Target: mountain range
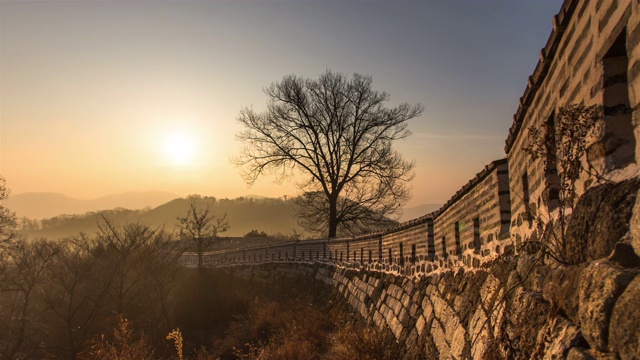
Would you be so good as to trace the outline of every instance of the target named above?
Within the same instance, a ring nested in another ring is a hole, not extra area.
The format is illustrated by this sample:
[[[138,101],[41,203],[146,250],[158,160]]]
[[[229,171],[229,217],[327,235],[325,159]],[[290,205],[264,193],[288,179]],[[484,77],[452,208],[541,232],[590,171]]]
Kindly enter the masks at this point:
[[[57,239],[75,235],[80,232],[92,234],[98,231],[99,224],[105,218],[116,224],[139,222],[156,227],[163,227],[169,231],[175,231],[177,223],[176,218],[184,214],[189,207],[189,199],[179,198],[174,194],[159,192],[145,192],[141,193],[129,193],[107,196],[92,200],[79,200],[57,193],[27,193],[9,197],[6,205],[21,218],[25,217],[38,220],[23,222],[22,232],[30,237],[37,238],[41,237]],[[293,200],[288,200],[255,196],[247,196],[234,199],[224,199],[206,198],[213,202],[212,210],[218,217],[226,213],[230,229],[221,236],[241,236],[253,230],[263,231],[268,234],[276,234],[289,235],[295,232],[304,237],[312,235],[302,229],[295,218],[295,208]],[[425,204],[404,209],[399,221],[405,221],[422,216],[439,208],[440,204]]]
[[[14,195],[10,195],[6,201],[6,206],[17,214],[18,218],[27,217],[31,219],[38,219],[49,218],[63,214],[81,214],[92,211],[106,210],[115,208],[140,209],[147,207],[156,207],[174,199],[178,198],[178,195],[167,192],[151,191],[147,192],[133,192],[110,195],[93,199],[86,200],[78,199],[57,193],[45,192],[31,192]]]

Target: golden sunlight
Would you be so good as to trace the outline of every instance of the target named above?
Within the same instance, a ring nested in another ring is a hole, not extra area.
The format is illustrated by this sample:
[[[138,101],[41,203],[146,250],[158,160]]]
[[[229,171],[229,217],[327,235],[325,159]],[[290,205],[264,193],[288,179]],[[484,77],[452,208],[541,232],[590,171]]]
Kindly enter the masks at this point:
[[[188,134],[184,133],[173,133],[165,138],[164,143],[164,149],[167,160],[174,165],[189,165],[193,163],[195,156],[195,147],[194,138]]]

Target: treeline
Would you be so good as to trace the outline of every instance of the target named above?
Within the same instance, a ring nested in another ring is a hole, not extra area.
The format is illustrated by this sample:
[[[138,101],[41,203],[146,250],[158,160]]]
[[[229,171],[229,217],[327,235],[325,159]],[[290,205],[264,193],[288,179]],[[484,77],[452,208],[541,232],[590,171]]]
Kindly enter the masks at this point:
[[[261,287],[244,282],[212,269],[190,269],[181,266],[179,261],[185,249],[184,242],[172,240],[170,231],[135,222],[119,224],[105,218],[98,223],[98,231],[91,235],[77,234],[62,241],[30,240],[15,233],[15,216],[3,204],[7,191],[0,176],[0,359],[140,360],[145,359],[308,359],[398,358],[398,349],[392,336],[357,322],[344,306],[336,306],[323,284],[291,279]],[[263,237],[268,233],[249,229],[246,238]]]
[[[165,231],[138,224],[116,226],[109,222],[104,222],[95,236],[78,235],[63,242],[14,240],[3,243],[0,258],[0,359],[95,358],[87,344],[100,340],[98,335],[111,334],[121,316],[135,323],[136,328],[154,338],[169,332],[176,322],[171,310],[176,301],[178,280],[184,275],[177,261],[181,253]]]
[[[172,359],[343,359],[369,358],[394,359],[401,354],[393,337],[356,320],[345,305],[337,304],[323,284],[291,279],[261,287],[247,283],[212,269],[187,269],[179,265],[180,252],[164,231],[137,224],[118,226],[105,222],[95,236],[79,235],[65,242],[11,240],[3,242],[0,254],[0,359],[84,359],[113,360]]]
[[[42,220],[22,218],[18,221],[19,230],[25,235],[31,238],[41,238],[58,239],[72,236],[78,232],[91,233],[98,231],[98,225],[101,218],[106,217],[115,224],[120,225],[137,222],[154,227],[161,227],[172,233],[177,225],[176,218],[188,209],[190,197],[174,200],[152,209],[132,210],[120,208],[95,212],[90,212],[80,215],[62,215]],[[259,229],[269,235],[278,234],[288,234],[293,232],[306,235],[294,216],[295,208],[294,201],[276,198],[269,198],[259,199],[244,197],[233,199],[217,199],[213,197],[201,197],[213,204],[212,210],[217,214],[226,214],[231,227],[225,236],[238,237],[242,236],[254,229]]]

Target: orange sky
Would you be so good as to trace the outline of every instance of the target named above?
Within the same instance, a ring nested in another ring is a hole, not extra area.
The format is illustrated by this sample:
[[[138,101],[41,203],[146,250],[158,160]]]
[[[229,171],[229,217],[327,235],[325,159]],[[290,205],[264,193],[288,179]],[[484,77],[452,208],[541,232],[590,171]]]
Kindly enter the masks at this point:
[[[560,8],[560,0],[535,3],[489,1],[478,7],[471,2],[266,2],[41,2],[0,2],[0,175],[5,177],[14,194],[37,191],[56,192],[79,198],[92,198],[120,192],[156,190],[185,195],[195,193],[231,198],[249,194],[277,196],[296,193],[290,184],[277,185],[268,177],[248,189],[229,160],[240,148],[233,135],[240,130],[235,120],[241,107],[265,108],[264,87],[290,73],[315,77],[327,69],[349,73],[358,72],[373,76],[375,90],[389,91],[393,102],[423,103],[425,114],[409,123],[414,136],[396,146],[406,158],[416,160],[413,204],[444,202],[488,162],[503,156],[503,145],[517,102],[551,29],[551,17]]]

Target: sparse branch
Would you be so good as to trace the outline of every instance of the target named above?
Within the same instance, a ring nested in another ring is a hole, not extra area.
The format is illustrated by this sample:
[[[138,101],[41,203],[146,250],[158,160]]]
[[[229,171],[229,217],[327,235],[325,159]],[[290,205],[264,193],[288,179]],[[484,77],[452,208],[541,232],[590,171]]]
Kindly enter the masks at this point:
[[[602,107],[598,105],[587,106],[582,103],[565,106],[560,108],[554,122],[555,127],[529,127],[528,132],[531,145],[523,149],[532,159],[541,161],[546,171],[552,171],[558,174],[559,180],[558,184],[546,182],[544,195],[547,205],[551,200],[551,194],[557,194],[558,207],[555,218],[540,211],[535,214],[535,219],[539,240],[533,241],[531,245],[540,247],[545,254],[557,261],[564,264],[576,263],[576,259],[572,259],[567,250],[567,244],[566,233],[569,217],[577,201],[577,183],[581,176],[585,175],[599,181],[609,181],[600,175],[587,156],[588,142],[589,138],[595,138],[597,127],[602,116]],[[553,170],[548,166],[553,163]]]
[[[227,214],[217,217],[213,212],[212,208],[213,204],[205,199],[194,197],[190,197],[189,206],[184,216],[178,217],[178,228],[181,238],[188,240],[194,245],[198,258],[198,267],[200,270],[203,266],[202,260],[203,255],[213,244],[218,237],[220,233],[226,232],[230,227],[226,219]]]

